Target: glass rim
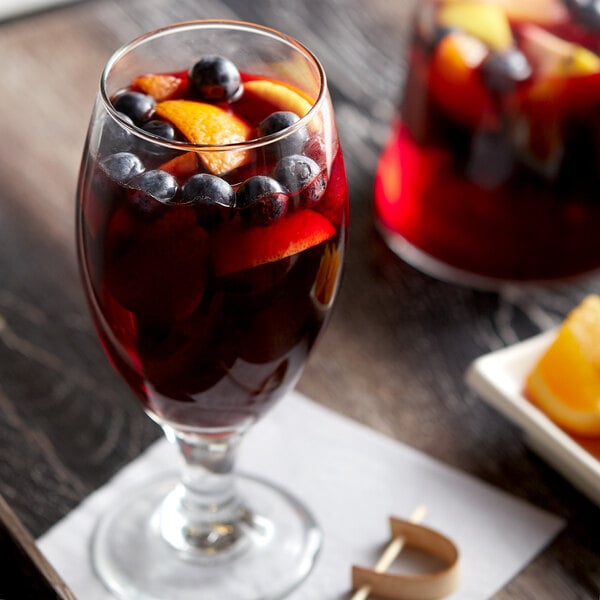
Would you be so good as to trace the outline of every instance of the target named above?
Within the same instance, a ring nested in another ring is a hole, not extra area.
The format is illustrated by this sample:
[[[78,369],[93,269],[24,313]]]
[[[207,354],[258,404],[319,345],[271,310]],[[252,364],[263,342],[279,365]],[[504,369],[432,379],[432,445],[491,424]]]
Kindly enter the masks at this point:
[[[273,28],[249,22],[225,19],[202,19],[177,22],[152,30],[137,37],[120,47],[111,55],[102,71],[100,79],[100,97],[106,111],[117,124],[137,136],[153,144],[179,150],[216,152],[248,150],[269,145],[285,138],[308,125],[320,110],[327,94],[327,81],[324,69],[318,58],[304,45],[292,37]],[[196,144],[188,141],[168,140],[144,131],[140,128],[125,121],[111,103],[107,88],[107,81],[112,70],[122,58],[151,39],[162,37],[177,31],[188,31],[195,29],[230,29],[257,33],[281,42],[298,51],[316,68],[319,78],[319,91],[308,112],[295,123],[284,129],[269,135],[248,140],[226,144]]]

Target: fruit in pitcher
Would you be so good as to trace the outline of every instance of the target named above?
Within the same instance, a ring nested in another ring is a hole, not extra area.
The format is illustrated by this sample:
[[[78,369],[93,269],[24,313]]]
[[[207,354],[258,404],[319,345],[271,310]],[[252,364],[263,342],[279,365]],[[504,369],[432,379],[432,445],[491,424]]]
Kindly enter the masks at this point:
[[[526,25],[521,28],[521,46],[523,51],[533,63],[539,75],[548,76],[574,76],[595,73],[600,71],[600,57],[581,45],[564,40],[540,27],[533,25]]]
[[[479,69],[489,54],[489,49],[477,38],[462,32],[451,32],[440,41],[435,49],[431,60],[429,76],[429,90],[434,100],[449,116],[466,125],[475,126],[479,124],[485,119],[491,119],[495,117],[497,110],[480,74]]]
[[[496,50],[505,50],[513,45],[513,36],[507,16],[503,9],[495,3],[481,2],[473,0],[450,2],[441,6],[438,15],[439,24],[450,29],[458,29],[475,37],[490,47]]]
[[[510,22],[519,23],[523,22],[549,26],[565,22],[568,18],[568,12],[564,3],[560,0],[488,0],[499,6],[505,13]]]

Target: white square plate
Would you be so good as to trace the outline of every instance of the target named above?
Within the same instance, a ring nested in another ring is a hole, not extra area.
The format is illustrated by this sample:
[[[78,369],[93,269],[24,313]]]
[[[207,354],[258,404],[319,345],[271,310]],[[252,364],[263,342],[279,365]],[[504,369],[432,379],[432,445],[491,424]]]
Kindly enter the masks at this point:
[[[524,397],[522,392],[526,376],[555,336],[557,331],[553,330],[541,334],[522,342],[488,354],[476,359],[467,370],[465,378],[468,385],[499,411],[523,430],[528,445],[582,492],[600,506],[600,461],[573,438],[550,420],[547,416]]]

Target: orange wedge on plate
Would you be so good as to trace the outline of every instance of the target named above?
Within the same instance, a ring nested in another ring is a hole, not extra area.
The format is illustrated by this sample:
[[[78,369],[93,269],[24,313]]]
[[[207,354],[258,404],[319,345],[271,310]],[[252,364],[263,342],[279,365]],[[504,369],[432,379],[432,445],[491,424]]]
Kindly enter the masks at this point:
[[[600,295],[590,295],[568,315],[553,342],[538,362],[527,378],[525,388],[525,395],[556,423],[568,432],[581,436],[590,437],[600,436]]]
[[[276,110],[283,111],[292,111],[300,117],[305,116],[311,108],[312,103],[308,97],[301,91],[281,83],[276,82],[269,80],[254,80],[244,83],[244,94],[247,94],[258,97],[262,101],[271,104]]]
[[[197,101],[178,99],[180,100],[169,100],[158,103],[155,108],[156,114],[172,123],[186,138],[190,142],[194,144],[226,145],[246,141],[252,137],[253,129],[243,120],[218,106]],[[250,159],[250,152],[245,150],[225,150],[205,152],[198,151],[198,158],[210,172],[216,175],[220,175],[244,164]]]

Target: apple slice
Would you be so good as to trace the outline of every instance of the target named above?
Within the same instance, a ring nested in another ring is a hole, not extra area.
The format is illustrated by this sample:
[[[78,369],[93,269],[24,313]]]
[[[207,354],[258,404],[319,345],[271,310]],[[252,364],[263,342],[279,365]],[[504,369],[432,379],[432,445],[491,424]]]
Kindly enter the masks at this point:
[[[300,90],[284,84],[265,79],[259,79],[244,82],[244,94],[256,98],[262,102],[266,102],[272,105],[273,111],[292,111],[300,117],[306,116],[311,107],[314,102]]]
[[[504,10],[498,4],[466,0],[447,3],[441,6],[438,15],[440,25],[453,29],[459,29],[477,38],[495,50],[505,50],[512,46],[514,41],[509,22]]]
[[[561,76],[568,76],[585,75],[600,72],[600,59],[595,53],[580,45],[565,40],[535,25],[522,26],[520,34],[522,50],[531,61],[540,75]]]
[[[553,25],[559,23],[566,22],[569,16],[568,11],[564,3],[560,0],[490,0],[501,6],[509,20],[516,23],[535,23],[541,25]]]
[[[534,25],[522,27],[522,49],[534,66],[539,74],[530,85],[523,89],[517,99],[517,107],[532,120],[559,118],[569,114],[582,114],[594,110],[600,100],[600,58],[595,54],[581,45],[566,41]]]
[[[568,22],[569,13],[564,3],[560,0],[487,0],[488,3],[497,5],[502,9],[510,22],[515,23],[533,23],[541,25],[554,25],[560,23]],[[456,2],[465,0],[443,0],[444,4],[450,4]]]
[[[187,86],[187,80],[173,75],[161,74],[149,74],[139,76],[133,80],[132,86],[136,89],[153,97],[158,102],[175,98],[181,95]]]
[[[479,39],[462,32],[454,32],[445,36],[436,47],[430,65],[429,87],[432,98],[447,115],[461,123],[470,126],[479,126],[484,119],[494,119],[497,111],[490,94],[484,84],[480,75],[479,68],[489,53],[488,48]]]
[[[247,141],[252,137],[253,129],[243,120],[231,113],[218,106],[191,100],[176,99],[159,102],[154,109],[157,115],[171,122],[186,138],[190,142],[195,144],[224,145]],[[198,152],[198,158],[210,172],[216,175],[220,175],[240,166],[250,160],[251,152],[244,150],[227,150],[229,151]]]
[[[215,274],[220,277],[288,257],[325,241],[334,235],[335,229],[327,219],[313,210],[305,209],[290,214],[267,227],[233,228],[226,230],[214,240],[213,253]]]

